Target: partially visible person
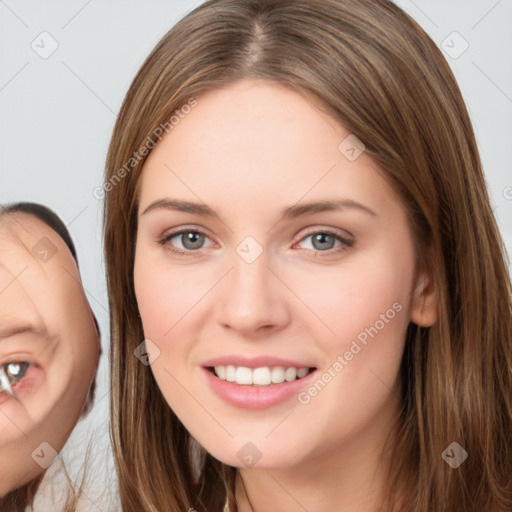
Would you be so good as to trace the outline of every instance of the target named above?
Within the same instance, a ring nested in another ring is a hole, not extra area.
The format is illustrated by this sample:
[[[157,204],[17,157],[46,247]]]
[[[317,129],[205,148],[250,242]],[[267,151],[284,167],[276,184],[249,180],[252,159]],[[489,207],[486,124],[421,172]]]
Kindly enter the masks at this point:
[[[98,324],[85,295],[80,276],[75,246],[65,225],[55,213],[46,207],[35,203],[16,203],[0,208],[0,368],[3,379],[0,403],[0,508],[2,512],[21,511],[31,507],[45,472],[62,449],[79,419],[86,415],[93,403],[98,362],[101,350]],[[70,503],[74,492],[70,485]],[[71,503],[66,510],[73,510]]]

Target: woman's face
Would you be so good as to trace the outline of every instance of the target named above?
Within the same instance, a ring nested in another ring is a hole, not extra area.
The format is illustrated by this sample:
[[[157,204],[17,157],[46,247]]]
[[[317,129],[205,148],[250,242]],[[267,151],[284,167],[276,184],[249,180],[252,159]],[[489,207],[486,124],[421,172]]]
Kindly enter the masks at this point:
[[[0,497],[22,485],[44,471],[66,442],[82,411],[98,362],[99,342],[91,311],[85,296],[76,264],[69,250],[59,235],[39,219],[23,213],[1,215],[0,223],[0,364],[9,380],[14,397],[5,391],[0,393]]]
[[[134,275],[136,295],[154,375],[165,399],[188,430],[213,456],[230,465],[282,468],[358,446],[356,440],[379,438],[397,414],[399,403],[398,373],[407,326],[411,320],[425,325],[434,320],[433,311],[423,293],[424,276],[416,277],[413,241],[403,206],[374,163],[344,128],[312,101],[283,86],[245,80],[200,96],[196,107],[152,150],[141,175]]]

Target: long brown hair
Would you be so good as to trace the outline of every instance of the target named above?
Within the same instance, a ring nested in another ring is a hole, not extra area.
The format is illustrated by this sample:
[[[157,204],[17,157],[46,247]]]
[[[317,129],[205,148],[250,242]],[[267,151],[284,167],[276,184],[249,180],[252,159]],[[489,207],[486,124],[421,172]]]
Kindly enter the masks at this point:
[[[471,122],[455,78],[439,49],[415,21],[388,0],[208,0],[183,18],[159,41],[132,82],[117,119],[107,157],[105,185],[105,252],[111,320],[111,432],[124,512],[196,510],[200,512],[220,511],[226,496],[233,498],[234,468],[226,466],[202,450],[203,462],[197,483],[190,451],[191,437],[164,400],[148,367],[141,364],[132,353],[144,338],[134,291],[133,277],[137,206],[137,185],[147,153],[154,146],[176,109],[200,99],[201,93],[247,77],[287,85],[299,93],[317,98],[325,110],[365,144],[367,153],[380,165],[392,186],[398,191],[411,222],[418,264],[431,272],[439,304],[438,322],[429,329],[410,324],[401,368],[402,388],[402,411],[383,510],[492,512],[512,510],[512,340],[511,285],[505,261],[506,254],[490,204]],[[440,456],[452,442],[458,442],[470,455],[455,471]]]

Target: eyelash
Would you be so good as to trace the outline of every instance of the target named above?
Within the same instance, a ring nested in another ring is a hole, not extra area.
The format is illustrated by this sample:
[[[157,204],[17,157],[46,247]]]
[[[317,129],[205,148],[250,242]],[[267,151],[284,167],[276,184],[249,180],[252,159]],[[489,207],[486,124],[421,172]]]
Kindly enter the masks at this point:
[[[304,236],[298,243],[314,235],[321,234],[325,234],[331,236],[342,243],[338,248],[324,251],[320,251],[312,250],[316,257],[319,253],[322,258],[325,255],[329,256],[340,253],[354,246],[354,241],[344,238],[334,231],[327,229],[312,231]],[[187,233],[196,233],[208,237],[206,233],[198,229],[183,229],[166,235],[158,240],[158,244],[162,246],[168,245],[170,240],[175,237]],[[193,256],[201,250],[182,250],[171,246],[167,248],[170,252],[179,256]]]

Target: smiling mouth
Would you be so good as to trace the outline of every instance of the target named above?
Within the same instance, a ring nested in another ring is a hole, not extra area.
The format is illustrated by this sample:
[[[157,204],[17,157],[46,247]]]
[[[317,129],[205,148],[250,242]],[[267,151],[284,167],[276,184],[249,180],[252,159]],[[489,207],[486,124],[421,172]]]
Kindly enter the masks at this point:
[[[252,386],[257,387],[275,385],[302,379],[317,369],[304,367],[300,368],[279,366],[251,368],[241,366],[225,365],[218,365],[220,366],[207,367],[207,370],[221,380],[239,385]]]

